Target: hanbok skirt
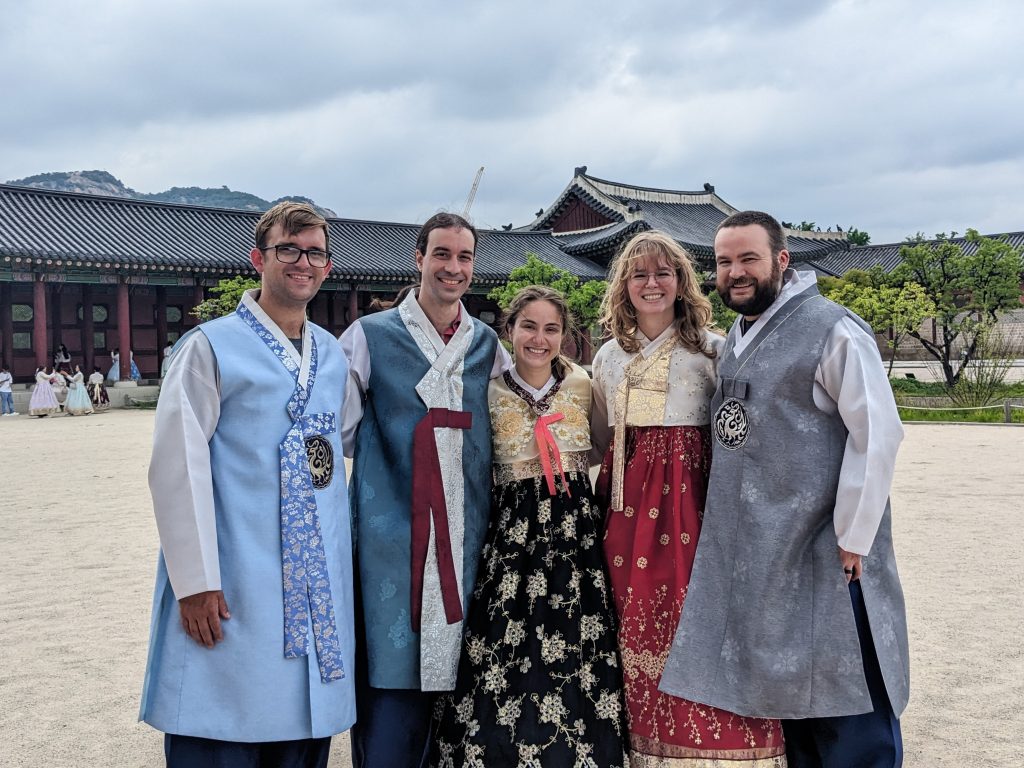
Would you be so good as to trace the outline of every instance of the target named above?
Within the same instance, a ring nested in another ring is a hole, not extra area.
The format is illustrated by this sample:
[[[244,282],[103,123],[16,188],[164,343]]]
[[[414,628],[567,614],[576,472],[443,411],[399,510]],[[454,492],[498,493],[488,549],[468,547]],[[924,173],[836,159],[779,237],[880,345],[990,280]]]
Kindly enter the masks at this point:
[[[496,465],[491,517],[467,623],[455,691],[438,698],[430,764],[444,768],[467,766],[506,767],[626,766],[627,739],[613,609],[600,548],[601,514],[594,503],[584,456],[577,471],[566,472],[567,491],[559,480],[552,496],[543,477],[508,478],[514,465]]]
[[[661,693],[658,688],[683,607],[700,532],[711,460],[710,431],[705,427],[686,426],[660,427],[627,427],[622,511],[609,511],[614,444],[605,457],[597,485],[598,501],[607,512],[604,548],[619,623],[618,638],[622,659],[631,748],[631,768],[650,768],[732,766],[778,767],[786,765],[783,733],[778,720],[741,717],[725,711]]]
[[[70,388],[68,397],[65,403],[65,412],[71,415],[81,415],[93,413],[92,403],[83,384],[77,384]]]
[[[95,410],[106,410],[109,406],[109,396],[103,382],[88,384],[90,398]]]
[[[120,366],[119,362],[112,365],[107,375],[107,379],[113,382],[118,382],[120,379]],[[130,379],[138,382],[141,378],[141,374],[133,359],[130,364]]]
[[[29,410],[30,415],[37,416],[44,416],[60,412],[60,405],[48,380],[36,384],[34,388],[30,399]]]

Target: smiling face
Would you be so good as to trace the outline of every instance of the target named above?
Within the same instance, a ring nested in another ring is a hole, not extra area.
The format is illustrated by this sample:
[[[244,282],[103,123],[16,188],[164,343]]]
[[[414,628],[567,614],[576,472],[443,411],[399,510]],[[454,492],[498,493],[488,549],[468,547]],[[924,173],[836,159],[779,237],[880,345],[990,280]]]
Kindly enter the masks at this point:
[[[651,254],[638,259],[627,279],[627,294],[636,314],[637,322],[643,328],[667,328],[674,318],[674,306],[679,288],[677,273],[663,256]]]
[[[539,299],[526,304],[519,312],[509,334],[513,347],[516,370],[527,382],[539,381],[542,387],[552,372],[552,362],[560,352],[564,336],[564,329],[561,312],[551,301]]]
[[[427,237],[426,252],[416,251],[416,265],[421,274],[421,284],[417,297],[421,306],[430,318],[432,310],[443,310],[458,302],[468,289],[473,277],[475,238],[470,229],[461,228],[434,228]]]
[[[302,255],[295,264],[285,264],[277,260],[274,248],[264,251],[254,248],[250,255],[253,265],[262,277],[260,300],[261,304],[266,300],[272,302],[272,306],[284,308],[290,310],[303,309],[316,294],[330,268],[330,262],[324,267],[314,267],[309,264],[307,255]],[[326,250],[326,239],[322,227],[311,227],[290,235],[286,234],[280,224],[273,224],[266,237],[266,246],[292,245],[301,249],[317,249]]]
[[[782,272],[787,268],[789,261],[788,251],[784,249],[773,255],[768,231],[760,225],[752,224],[745,226],[722,228],[717,234],[714,242],[716,261],[716,288],[726,306],[750,320],[756,319],[774,302],[781,290]]]

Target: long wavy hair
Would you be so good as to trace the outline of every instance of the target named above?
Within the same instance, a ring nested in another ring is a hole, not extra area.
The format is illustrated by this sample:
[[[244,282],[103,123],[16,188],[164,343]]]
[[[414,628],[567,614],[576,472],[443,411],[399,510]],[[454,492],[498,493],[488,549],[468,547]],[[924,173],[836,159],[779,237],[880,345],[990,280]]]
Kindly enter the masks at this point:
[[[524,287],[518,291],[504,311],[499,326],[504,337],[511,342],[513,328],[521,312],[530,304],[539,300],[547,301],[555,307],[559,314],[562,325],[561,345],[574,334],[575,326],[565,298],[559,291],[546,286],[533,285]],[[551,361],[552,372],[558,380],[564,379],[571,369],[572,362],[560,351]]]
[[[628,282],[640,262],[649,257],[665,263],[676,272],[677,282],[673,324],[680,341],[687,350],[712,358],[716,357],[716,351],[707,343],[705,331],[712,323],[712,310],[710,302],[702,292],[689,254],[671,237],[657,230],[648,230],[633,236],[624,246],[611,265],[609,286],[602,302],[601,326],[620,344],[625,352],[634,353],[640,351],[640,344],[636,337],[638,326],[636,311],[628,296]]]

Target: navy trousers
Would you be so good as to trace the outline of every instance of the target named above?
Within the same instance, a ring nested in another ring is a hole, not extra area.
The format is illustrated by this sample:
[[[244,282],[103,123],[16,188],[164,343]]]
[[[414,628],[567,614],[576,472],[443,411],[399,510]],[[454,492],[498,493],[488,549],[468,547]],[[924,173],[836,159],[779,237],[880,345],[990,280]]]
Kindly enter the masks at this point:
[[[428,763],[433,709],[437,694],[413,690],[371,688],[368,684],[360,685],[357,672],[357,721],[351,730],[353,768],[426,768]]]
[[[785,736],[789,768],[901,768],[903,761],[903,746],[899,721],[893,712],[884,684],[874,647],[860,583],[854,580],[849,586],[861,650],[865,675],[873,707],[873,712],[857,715],[782,721]]]
[[[165,734],[165,752],[167,768],[327,768],[330,749],[331,737],[303,740],[253,743],[232,742],[171,734]]]

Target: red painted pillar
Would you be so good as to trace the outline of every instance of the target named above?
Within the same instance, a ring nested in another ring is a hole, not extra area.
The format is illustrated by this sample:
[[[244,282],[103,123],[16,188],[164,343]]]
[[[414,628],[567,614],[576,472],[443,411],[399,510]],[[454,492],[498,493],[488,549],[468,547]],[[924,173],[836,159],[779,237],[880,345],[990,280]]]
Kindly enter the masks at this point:
[[[167,344],[168,333],[167,318],[167,305],[166,288],[163,286],[156,286],[156,319],[157,341],[158,361],[162,364],[163,351]]]
[[[355,323],[359,316],[358,313],[358,306],[359,302],[358,295],[358,291],[355,284],[352,285],[348,295],[347,322],[347,326]]]
[[[9,367],[12,374],[14,374],[13,333],[13,312],[12,287],[10,283],[4,282],[0,284],[0,320],[2,340],[2,359]]]
[[[132,346],[131,337],[129,287],[125,278],[121,276],[117,288],[117,313],[118,335],[120,356],[119,375],[122,382],[131,381],[131,350]]]
[[[37,367],[48,365],[47,330],[47,286],[42,280],[42,275],[36,275],[36,279],[33,284],[33,346],[35,353],[35,363]]]
[[[336,318],[335,317],[335,312],[337,293],[336,291],[326,292],[327,305],[326,328],[332,335],[337,335],[338,333],[335,327]]]
[[[83,357],[82,371],[86,378],[91,374],[95,363],[94,338],[93,300],[92,284],[83,284],[81,290],[82,315],[81,330],[81,345]]]

